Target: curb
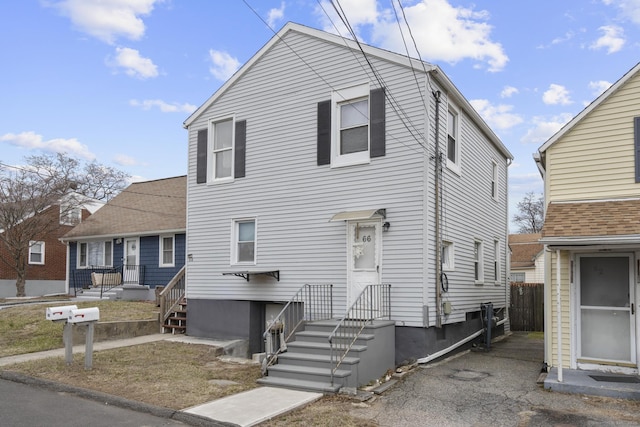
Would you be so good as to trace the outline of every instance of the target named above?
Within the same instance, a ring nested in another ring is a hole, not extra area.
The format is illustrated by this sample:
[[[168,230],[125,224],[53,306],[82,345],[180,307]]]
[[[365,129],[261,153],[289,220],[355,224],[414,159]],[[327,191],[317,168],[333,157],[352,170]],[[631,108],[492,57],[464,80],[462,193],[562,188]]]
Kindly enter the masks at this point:
[[[93,400],[100,403],[150,414],[155,416],[174,420],[186,423],[191,426],[204,427],[240,427],[236,424],[220,421],[201,416],[128,399],[93,390],[68,385],[48,380],[32,377],[11,371],[0,370],[0,379],[39,387],[58,392],[62,392]]]

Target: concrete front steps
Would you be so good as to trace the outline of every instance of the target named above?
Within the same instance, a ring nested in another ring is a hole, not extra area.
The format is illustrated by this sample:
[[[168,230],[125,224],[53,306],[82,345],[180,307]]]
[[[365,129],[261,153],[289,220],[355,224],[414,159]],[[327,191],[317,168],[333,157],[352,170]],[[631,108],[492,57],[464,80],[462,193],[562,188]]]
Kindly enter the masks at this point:
[[[343,387],[355,389],[381,377],[390,369],[395,368],[395,321],[377,320],[367,324],[338,369],[334,374],[332,385],[331,378],[331,364],[328,337],[337,324],[337,320],[326,320],[306,323],[305,330],[296,333],[293,341],[287,343],[287,351],[279,355],[276,364],[268,367],[266,376],[257,381],[263,385],[330,394],[336,393]]]

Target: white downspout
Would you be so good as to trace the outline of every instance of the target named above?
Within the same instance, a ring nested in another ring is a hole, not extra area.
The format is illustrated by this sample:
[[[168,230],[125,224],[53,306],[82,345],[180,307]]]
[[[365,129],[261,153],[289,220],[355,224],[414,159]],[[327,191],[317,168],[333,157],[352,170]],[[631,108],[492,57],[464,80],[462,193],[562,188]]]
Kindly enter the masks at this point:
[[[558,368],[558,382],[563,382],[562,349],[562,320],[561,297],[561,269],[560,251],[558,248],[556,251],[556,304],[557,326],[557,342],[558,350],[557,348],[558,356],[557,354]]]
[[[478,331],[458,342],[444,349],[425,357],[421,358],[416,361],[419,364],[427,363],[440,357],[450,352],[464,344],[481,335],[484,331],[484,328]],[[503,324],[507,321],[506,317],[495,323],[495,326],[499,326]]]

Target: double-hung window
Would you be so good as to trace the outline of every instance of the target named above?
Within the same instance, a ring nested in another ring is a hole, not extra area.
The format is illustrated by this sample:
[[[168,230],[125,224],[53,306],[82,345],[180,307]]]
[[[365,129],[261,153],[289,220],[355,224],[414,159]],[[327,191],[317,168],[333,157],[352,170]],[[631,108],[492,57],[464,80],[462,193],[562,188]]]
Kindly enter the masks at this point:
[[[478,240],[474,240],[474,277],[476,284],[482,284],[484,279],[483,262],[483,248],[482,241]]]
[[[234,120],[231,118],[210,122],[210,151],[209,149],[210,158],[208,164],[210,168],[209,175],[212,181],[228,180],[233,178],[234,142]]]
[[[173,235],[171,236],[160,236],[160,247],[159,260],[160,260],[159,267],[171,267],[175,266],[174,253],[175,255],[175,239]]]
[[[332,150],[332,166],[344,166],[354,164],[368,163],[370,159],[370,104],[369,100],[370,92],[368,83],[354,87],[333,91],[332,100],[334,116],[332,123],[334,123],[334,146]]]
[[[447,167],[459,173],[460,171],[460,140],[459,133],[460,135],[459,120],[459,113],[455,106],[450,104],[448,109],[447,132]]]
[[[45,263],[45,243],[40,241],[32,241],[29,245],[29,264],[42,265]]]
[[[255,219],[234,220],[234,236],[232,250],[232,263],[237,264],[256,264],[256,223]]]
[[[93,242],[80,242],[78,245],[78,249],[77,264],[79,268],[85,268],[93,266],[102,266],[111,267],[113,258],[112,249],[112,241],[95,241]]]

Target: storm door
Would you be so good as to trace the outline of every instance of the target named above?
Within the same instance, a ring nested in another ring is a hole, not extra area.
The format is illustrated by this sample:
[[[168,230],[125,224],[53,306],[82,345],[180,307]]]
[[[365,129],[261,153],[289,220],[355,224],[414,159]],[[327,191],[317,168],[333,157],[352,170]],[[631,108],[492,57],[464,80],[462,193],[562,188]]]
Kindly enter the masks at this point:
[[[381,220],[372,220],[370,221],[348,221],[348,228],[349,232],[348,241],[348,282],[347,291],[347,309],[350,307],[366,287],[368,285],[380,284],[381,235]],[[377,301],[369,301],[367,304],[372,310],[377,311]],[[377,313],[368,313],[367,316],[374,315]]]
[[[139,284],[139,239],[135,238],[126,238],[124,244],[125,244],[124,251],[123,279],[124,283],[133,284]]]
[[[636,360],[635,331],[635,304],[632,255],[614,254],[608,255],[598,254],[596,255],[582,255],[578,257],[578,274],[579,330],[578,355],[579,362],[627,365],[635,365]]]

